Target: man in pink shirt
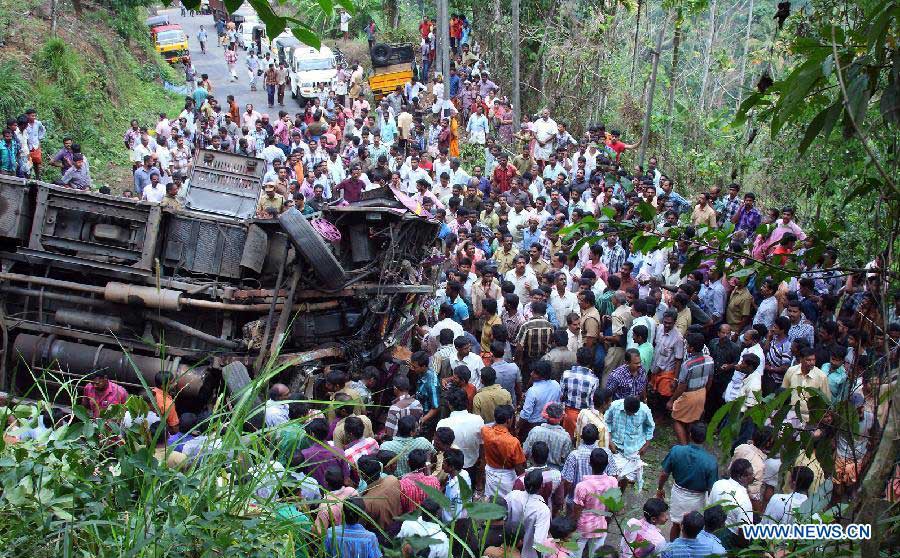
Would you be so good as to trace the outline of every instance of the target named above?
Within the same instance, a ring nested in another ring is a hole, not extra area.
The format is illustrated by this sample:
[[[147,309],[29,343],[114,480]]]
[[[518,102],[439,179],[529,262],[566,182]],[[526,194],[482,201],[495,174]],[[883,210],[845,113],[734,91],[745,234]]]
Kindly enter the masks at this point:
[[[128,395],[126,390],[121,386],[109,380],[105,373],[99,371],[91,379],[84,389],[84,404],[90,411],[93,418],[98,418],[103,411],[108,407],[115,404],[125,404]]]
[[[607,281],[608,275],[608,271],[606,267],[601,261],[601,257],[603,253],[603,246],[599,244],[594,244],[590,249],[589,258],[582,263],[581,271],[588,269],[594,271],[598,278],[605,282]]]
[[[593,473],[584,477],[576,486],[574,492],[574,510],[573,517],[577,522],[577,530],[579,535],[577,556],[583,556],[585,546],[589,548],[587,556],[593,556],[597,550],[604,544],[607,534],[607,518],[592,511],[606,511],[605,505],[600,501],[598,496],[610,489],[619,485],[615,477],[604,474],[608,464],[608,453],[602,448],[596,448],[591,452],[589,462]]]

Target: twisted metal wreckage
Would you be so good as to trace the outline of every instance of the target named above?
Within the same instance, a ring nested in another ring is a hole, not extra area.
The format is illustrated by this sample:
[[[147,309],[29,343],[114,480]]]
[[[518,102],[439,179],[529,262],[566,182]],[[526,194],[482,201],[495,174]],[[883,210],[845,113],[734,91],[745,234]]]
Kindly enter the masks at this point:
[[[361,202],[326,208],[308,218],[292,207],[275,219],[254,219],[265,167],[261,160],[201,149],[187,189],[182,210],[6,176],[0,177],[0,298],[3,358],[0,362],[0,390],[23,394],[34,387],[35,377],[52,391],[60,380],[103,370],[114,380],[136,390],[141,384],[138,373],[151,385],[160,370],[174,373],[180,395],[203,404],[224,384],[235,390],[277,353],[277,363],[288,366],[282,377],[293,389],[308,390],[324,363],[345,363],[356,367],[387,356],[411,334],[423,298],[433,292],[433,283],[422,277],[422,263],[430,256],[439,227],[400,192],[384,188],[366,192]]]

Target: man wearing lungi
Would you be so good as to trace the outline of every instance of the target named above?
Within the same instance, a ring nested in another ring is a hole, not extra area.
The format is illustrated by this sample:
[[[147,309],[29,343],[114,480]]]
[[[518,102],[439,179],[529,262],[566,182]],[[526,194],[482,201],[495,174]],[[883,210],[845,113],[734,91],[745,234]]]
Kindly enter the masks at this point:
[[[700,419],[704,412],[707,388],[713,376],[714,364],[712,357],[703,354],[705,339],[701,333],[689,333],[687,337],[687,357],[681,365],[678,376],[678,382],[672,396],[665,406],[671,411],[674,421],[673,426],[680,445],[687,444],[688,440],[688,430],[691,424]]]
[[[493,425],[482,427],[481,431],[484,448],[485,468],[485,485],[484,494],[490,497],[497,496],[504,498],[513,488],[513,484],[517,476],[525,471],[526,459],[521,443],[509,430],[514,414],[513,408],[509,405],[499,405],[494,411],[494,421]]]
[[[671,475],[673,482],[670,498],[670,515],[672,523],[669,540],[675,540],[680,534],[682,518],[691,511],[701,511],[706,504],[707,493],[718,478],[718,470],[716,458],[702,446],[706,438],[707,424],[696,421],[690,428],[691,443],[673,447],[663,461],[658,483],[657,497],[664,500],[664,485]]]
[[[541,116],[532,124],[532,128],[535,138],[535,142],[533,156],[537,162],[541,171],[543,171],[543,167],[555,149],[555,140],[558,133],[558,125],[550,116],[549,109],[545,108],[541,112]]]
[[[643,480],[642,473],[644,463],[641,458],[652,440],[655,429],[655,425],[650,408],[636,397],[630,396],[622,400],[614,401],[606,412],[605,419],[611,434],[610,448],[613,453],[613,462],[616,468],[621,490],[624,491],[630,484],[634,483],[638,491],[642,490]]]

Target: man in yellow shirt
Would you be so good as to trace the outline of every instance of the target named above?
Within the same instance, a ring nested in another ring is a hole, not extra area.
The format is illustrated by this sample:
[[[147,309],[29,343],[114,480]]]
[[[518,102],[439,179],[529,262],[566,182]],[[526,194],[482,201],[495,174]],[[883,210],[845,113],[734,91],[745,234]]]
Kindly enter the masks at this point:
[[[703,226],[711,228],[716,228],[716,211],[708,204],[708,197],[706,193],[700,193],[698,197],[698,203],[694,208],[691,217],[691,222],[694,227],[699,227]]]
[[[782,387],[786,389],[801,388],[808,388],[820,390],[829,403],[832,397],[827,376],[823,371],[816,366],[816,357],[814,349],[810,347],[806,347],[800,351],[800,360],[798,364],[787,369],[783,378]],[[809,394],[795,390],[791,395],[791,406],[799,405],[800,419],[805,423],[809,421],[809,411],[808,406]]]
[[[514,267],[515,258],[519,255],[518,249],[513,246],[513,238],[511,234],[504,234],[501,246],[493,256],[497,266],[498,272],[501,276]]]
[[[275,183],[266,183],[263,195],[261,195],[257,205],[257,217],[262,218],[267,218],[271,217],[269,209],[274,209],[278,215],[283,209],[285,200],[283,196],[276,193]]]

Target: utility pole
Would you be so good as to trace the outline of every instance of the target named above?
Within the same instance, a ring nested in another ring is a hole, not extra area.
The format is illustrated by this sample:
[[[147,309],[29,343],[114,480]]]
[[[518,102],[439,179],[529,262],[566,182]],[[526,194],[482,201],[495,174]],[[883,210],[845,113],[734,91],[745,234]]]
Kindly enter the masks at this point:
[[[437,0],[438,8],[438,18],[440,48],[440,67],[444,86],[443,97],[445,101],[449,99],[450,88],[449,86],[450,52],[449,21],[449,7],[448,0]]]
[[[670,17],[667,15],[664,22],[661,23],[658,33],[656,41],[647,101],[645,117],[643,127],[638,164],[643,166],[645,158],[650,128],[651,116],[656,85],[658,69],[664,35]]]
[[[520,7],[519,0],[511,0],[512,22],[511,44],[512,60],[512,91],[513,125],[514,131],[518,132],[520,128],[521,118],[520,93],[520,12],[519,14]]]

